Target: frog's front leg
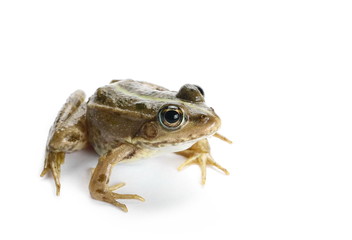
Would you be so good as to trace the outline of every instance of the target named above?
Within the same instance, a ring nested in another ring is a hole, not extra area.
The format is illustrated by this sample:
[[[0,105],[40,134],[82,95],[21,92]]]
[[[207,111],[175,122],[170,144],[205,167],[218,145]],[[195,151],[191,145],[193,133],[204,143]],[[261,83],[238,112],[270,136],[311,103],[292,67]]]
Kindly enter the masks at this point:
[[[197,164],[200,166],[201,170],[201,183],[205,185],[206,179],[206,167],[207,165],[211,165],[216,167],[222,171],[227,175],[230,173],[224,168],[214,161],[210,153],[210,147],[207,139],[203,139],[194,144],[190,148],[180,152],[177,152],[177,154],[181,155],[187,158],[187,160],[182,164],[178,167],[178,170],[181,170],[186,166],[193,164]]]
[[[110,151],[106,154],[100,157],[97,165],[95,169],[91,178],[89,187],[91,196],[95,199],[103,201],[114,205],[126,212],[128,211],[126,205],[115,200],[118,199],[136,199],[141,201],[145,201],[141,196],[133,194],[120,194],[113,192],[115,190],[125,185],[123,184],[117,184],[109,187],[108,184],[111,173],[112,167],[119,162],[123,160],[127,160],[134,157],[141,151],[142,151],[131,145],[127,144],[123,144],[118,147]]]

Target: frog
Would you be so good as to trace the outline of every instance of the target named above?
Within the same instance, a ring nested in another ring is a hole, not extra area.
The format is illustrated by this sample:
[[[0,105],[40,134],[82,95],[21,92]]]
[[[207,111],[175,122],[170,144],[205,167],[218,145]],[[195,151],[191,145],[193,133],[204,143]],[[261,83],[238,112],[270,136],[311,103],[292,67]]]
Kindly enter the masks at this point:
[[[129,79],[113,80],[108,84],[97,89],[93,95],[86,101],[85,94],[82,90],[77,90],[71,94],[59,112],[49,132],[45,152],[44,168],[39,176],[44,176],[50,172],[53,177],[56,188],[56,195],[60,194],[61,185],[60,181],[61,167],[64,162],[66,154],[92,147],[99,156],[97,165],[92,171],[89,186],[90,195],[94,199],[111,204],[126,212],[129,208],[118,200],[123,199],[146,200],[137,194],[120,194],[115,191],[122,187],[126,184],[124,183],[109,185],[109,180],[114,166],[121,162],[147,158],[163,153],[173,152],[187,159],[178,167],[179,171],[192,164],[200,165],[201,174],[201,182],[204,186],[206,179],[206,166],[213,166],[228,175],[229,171],[213,160],[210,149],[208,138],[214,136],[228,143],[232,143],[229,139],[218,133],[221,123],[219,116],[215,113],[214,109],[206,105],[203,90],[200,86],[193,84],[185,84],[177,91],[171,91],[166,88],[148,82]]]

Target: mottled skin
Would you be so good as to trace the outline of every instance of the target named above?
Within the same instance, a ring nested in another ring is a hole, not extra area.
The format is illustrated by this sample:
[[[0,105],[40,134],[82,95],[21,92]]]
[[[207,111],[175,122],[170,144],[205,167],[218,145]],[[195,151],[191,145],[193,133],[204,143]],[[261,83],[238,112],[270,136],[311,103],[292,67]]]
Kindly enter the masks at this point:
[[[220,126],[220,119],[215,113],[213,109],[206,106],[204,102],[204,91],[196,85],[186,84],[177,92],[168,90],[164,88],[150,83],[130,80],[113,80],[110,84],[100,88],[85,102],[85,95],[80,89],[71,95],[59,113],[50,131],[47,144],[44,167],[41,177],[49,171],[53,174],[58,196],[60,191],[60,166],[64,162],[65,154],[71,152],[79,150],[91,145],[100,156],[98,163],[92,174],[89,187],[91,196],[95,199],[110,203],[127,212],[127,207],[115,199],[133,199],[144,200],[141,196],[129,194],[120,194],[112,192],[125,184],[120,184],[108,186],[109,179],[112,168],[117,162],[147,157],[160,152],[175,152],[188,158],[179,168],[179,170],[190,164],[195,163],[200,165],[202,172],[202,183],[205,184],[206,174],[206,165],[213,165],[228,175],[228,171],[215,162],[210,155],[210,148],[206,138],[213,135],[225,141],[231,141],[216,133]]]

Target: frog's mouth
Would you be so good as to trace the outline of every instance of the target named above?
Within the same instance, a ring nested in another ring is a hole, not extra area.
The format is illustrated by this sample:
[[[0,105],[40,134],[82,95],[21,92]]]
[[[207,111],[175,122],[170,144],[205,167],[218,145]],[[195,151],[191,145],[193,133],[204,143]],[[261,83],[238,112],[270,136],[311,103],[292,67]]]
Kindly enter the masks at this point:
[[[153,142],[144,143],[143,145],[148,148],[155,149],[168,148],[172,149],[176,149],[180,148],[182,150],[178,150],[180,151],[184,150],[190,147],[198,141],[205,138],[209,137],[217,133],[212,133],[210,134],[206,134],[199,136],[200,135],[194,136],[188,136],[188,138],[187,139],[177,138],[172,139],[163,141]],[[174,152],[178,152],[176,151],[171,151]]]
[[[181,151],[187,149],[200,140],[206,138],[213,136],[217,138],[230,144],[232,144],[232,141],[217,132],[210,134],[205,134],[202,136],[198,136],[197,138],[190,140],[186,140],[178,139],[175,141],[165,141],[143,144],[145,147],[153,149],[164,149],[164,148],[171,152],[176,152]]]

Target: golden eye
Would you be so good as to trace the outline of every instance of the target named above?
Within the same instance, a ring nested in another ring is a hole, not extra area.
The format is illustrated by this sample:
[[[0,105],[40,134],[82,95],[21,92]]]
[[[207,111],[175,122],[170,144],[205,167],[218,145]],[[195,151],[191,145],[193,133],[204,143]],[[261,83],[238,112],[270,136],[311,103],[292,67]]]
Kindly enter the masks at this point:
[[[162,108],[159,112],[159,121],[163,127],[170,130],[174,130],[179,128],[182,124],[184,121],[184,115],[182,109],[176,106],[170,105]]]

